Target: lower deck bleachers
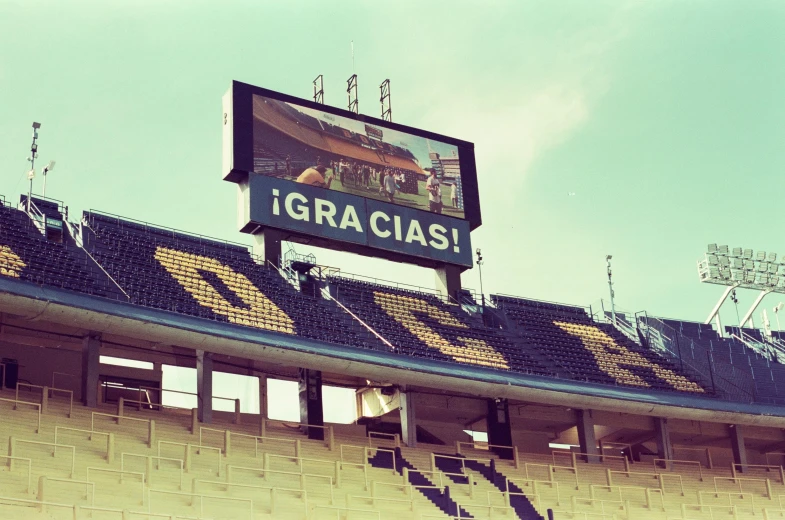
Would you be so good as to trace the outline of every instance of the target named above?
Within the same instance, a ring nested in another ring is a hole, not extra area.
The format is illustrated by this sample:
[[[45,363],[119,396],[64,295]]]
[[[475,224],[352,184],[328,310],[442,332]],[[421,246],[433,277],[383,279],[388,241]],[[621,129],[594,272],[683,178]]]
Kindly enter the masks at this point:
[[[23,393],[18,404],[9,390],[0,393],[0,439],[9,450],[0,460],[0,517],[34,519],[218,518],[255,519],[446,519],[461,514],[462,518],[532,520],[545,517],[548,509],[555,511],[555,519],[687,520],[785,518],[782,466],[714,467],[699,458],[667,461],[646,457],[634,462],[610,448],[588,464],[586,456],[561,449],[535,455],[518,446],[512,460],[502,460],[484,444],[462,443],[453,449],[443,446],[397,447],[397,438],[391,442],[343,433],[339,424],[327,430],[326,441],[310,440],[293,426],[268,420],[262,432],[258,416],[244,415],[240,425],[219,414],[212,425],[194,424],[189,410],[138,411],[126,406],[120,413],[116,405],[103,405],[96,410],[75,406],[69,417],[70,402],[58,397],[48,397],[40,425],[37,405],[42,396]]]

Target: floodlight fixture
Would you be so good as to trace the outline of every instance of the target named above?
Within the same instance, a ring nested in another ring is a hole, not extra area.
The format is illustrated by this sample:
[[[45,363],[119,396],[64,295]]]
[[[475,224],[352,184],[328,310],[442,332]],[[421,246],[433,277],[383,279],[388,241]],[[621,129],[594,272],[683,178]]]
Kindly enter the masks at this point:
[[[756,254],[756,260],[759,261],[765,261],[766,259],[766,252],[764,251],[758,251]]]
[[[729,247],[726,245],[719,245],[718,248],[718,254],[723,255],[728,255],[729,253]]]
[[[768,261],[771,263],[775,262],[777,258],[777,254],[773,252],[769,252],[768,255]]]
[[[46,179],[47,173],[53,170],[55,165],[55,161],[51,160],[44,168],[42,173],[44,178],[43,181],[43,187],[42,194],[44,198],[46,195]]]
[[[606,261],[608,261],[612,260],[612,255],[606,255]]]
[[[716,242],[712,244],[708,244],[708,249],[706,250],[710,253],[716,253],[718,249]]]
[[[32,128],[35,130],[36,130],[41,127],[41,124],[37,122],[33,122],[32,124]]]
[[[743,252],[742,257],[745,259],[752,259],[753,254],[753,250],[751,249],[744,249]]]
[[[746,271],[745,272],[745,281],[748,283],[755,283],[755,281],[756,277],[755,272],[748,270]]]
[[[784,306],[785,308],[785,303],[781,302],[780,302],[774,307],[773,311],[776,313],[778,313]]]
[[[738,247],[734,247],[732,250],[732,256],[735,257],[741,257],[742,255],[742,248]]]

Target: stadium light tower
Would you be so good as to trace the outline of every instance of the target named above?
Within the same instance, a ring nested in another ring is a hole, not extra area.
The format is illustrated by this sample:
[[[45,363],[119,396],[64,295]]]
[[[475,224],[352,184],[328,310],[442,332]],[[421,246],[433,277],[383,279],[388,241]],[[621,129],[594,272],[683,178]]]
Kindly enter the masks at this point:
[[[613,324],[616,325],[615,301],[614,300],[615,294],[613,289],[612,276],[612,272],[611,265],[612,255],[606,255],[607,271],[608,281],[610,296],[611,307],[612,319]]]
[[[726,245],[719,245],[715,244],[709,244],[703,259],[698,261],[698,274],[701,282],[727,286],[724,292],[715,305],[705,323],[710,323],[714,318],[719,316],[719,309],[727,298],[737,287],[758,290],[759,294],[747,312],[739,320],[739,327],[747,325],[754,326],[753,313],[766,295],[772,292],[785,293],[785,263],[781,256],[777,262],[777,254],[773,252],[756,251],[739,247],[730,248]],[[722,329],[718,319],[717,329],[720,334]]]
[[[31,153],[27,160],[31,163],[31,168],[28,174],[29,184],[29,188],[27,202],[27,211],[30,212],[33,181],[35,174],[34,164],[35,160],[38,156],[37,152],[38,148],[37,142],[38,136],[38,130],[41,126],[41,124],[37,122],[33,122],[32,126],[33,130],[32,142],[30,151]]]

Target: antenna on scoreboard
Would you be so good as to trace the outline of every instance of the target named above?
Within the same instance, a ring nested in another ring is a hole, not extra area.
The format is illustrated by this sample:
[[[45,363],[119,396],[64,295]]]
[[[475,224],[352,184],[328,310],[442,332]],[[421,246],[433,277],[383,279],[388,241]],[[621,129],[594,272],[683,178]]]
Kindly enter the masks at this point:
[[[380,86],[381,95],[380,99],[381,107],[381,112],[382,120],[390,122],[392,121],[391,116],[390,84],[390,79],[385,79]]]
[[[313,81],[313,87],[314,93],[313,98],[315,103],[324,104],[323,74],[318,75]]]
[[[353,74],[347,81],[348,105],[349,111],[359,114],[358,104],[357,85],[357,75]]]

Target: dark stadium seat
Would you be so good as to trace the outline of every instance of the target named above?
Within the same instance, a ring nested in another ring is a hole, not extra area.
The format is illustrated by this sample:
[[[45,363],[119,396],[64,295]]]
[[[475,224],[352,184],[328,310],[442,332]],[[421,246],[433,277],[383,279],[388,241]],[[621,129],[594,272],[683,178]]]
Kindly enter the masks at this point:
[[[448,304],[435,295],[416,291],[390,287],[368,282],[338,277],[329,277],[330,293],[388,341],[396,351],[413,356],[482,366],[539,375],[552,375],[551,371],[518,347],[498,329],[487,328],[478,320],[470,318],[458,305]]]
[[[334,343],[363,347],[371,346],[363,338],[365,332],[348,316],[327,300],[300,293],[274,269],[257,263],[245,247],[151,226],[93,212],[85,212],[84,219],[95,234],[87,236],[87,246],[96,259],[130,296],[133,303],[213,320],[224,321]]]
[[[545,354],[573,378],[601,384],[612,384],[672,391],[705,392],[702,387],[681,373],[675,365],[655,352],[635,343],[610,324],[594,322],[583,308],[497,295],[492,295],[491,300],[518,329],[520,335],[528,346]]]
[[[27,281],[40,285],[52,286],[92,295],[107,296],[111,291],[105,284],[95,278],[91,272],[90,260],[69,240],[59,243],[47,240],[29,216],[24,212],[13,208],[5,204],[0,204],[0,275]]]

